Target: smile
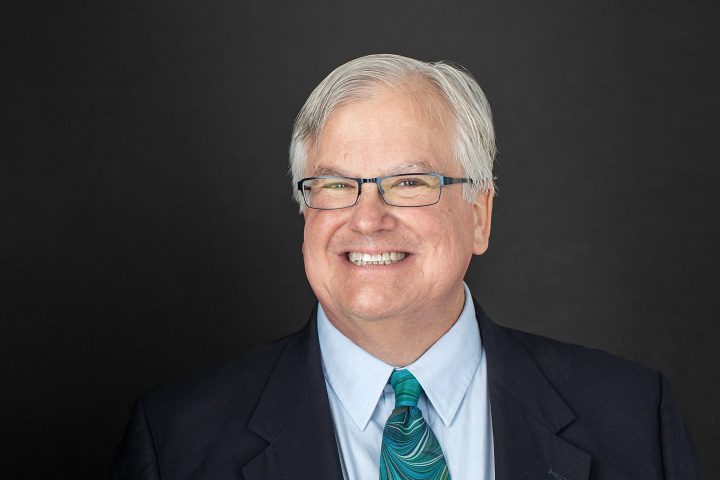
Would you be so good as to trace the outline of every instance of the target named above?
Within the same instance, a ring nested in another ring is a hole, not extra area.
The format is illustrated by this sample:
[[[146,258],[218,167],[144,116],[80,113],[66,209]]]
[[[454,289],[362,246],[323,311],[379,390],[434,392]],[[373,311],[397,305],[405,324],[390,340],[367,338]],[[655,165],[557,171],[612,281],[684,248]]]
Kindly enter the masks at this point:
[[[346,255],[349,261],[359,266],[370,265],[390,265],[404,260],[409,254],[405,252],[387,252],[376,254],[371,254],[359,252],[348,252]]]

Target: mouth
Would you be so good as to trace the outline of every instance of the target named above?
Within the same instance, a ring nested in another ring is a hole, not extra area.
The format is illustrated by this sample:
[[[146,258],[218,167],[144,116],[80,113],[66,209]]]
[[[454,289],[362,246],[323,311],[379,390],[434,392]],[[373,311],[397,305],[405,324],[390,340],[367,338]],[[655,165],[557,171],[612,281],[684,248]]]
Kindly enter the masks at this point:
[[[373,265],[390,265],[398,263],[408,257],[409,253],[403,252],[389,251],[391,252],[373,253],[374,254],[359,252],[347,252],[346,256],[348,260],[358,266]]]

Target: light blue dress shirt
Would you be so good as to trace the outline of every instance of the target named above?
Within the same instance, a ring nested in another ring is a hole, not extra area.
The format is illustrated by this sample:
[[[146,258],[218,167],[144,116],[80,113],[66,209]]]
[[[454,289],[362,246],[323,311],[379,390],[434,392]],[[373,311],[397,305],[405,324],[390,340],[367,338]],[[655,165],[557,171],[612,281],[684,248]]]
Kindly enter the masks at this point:
[[[416,361],[406,367],[418,380],[425,391],[417,404],[441,445],[452,480],[494,480],[494,459],[490,405],[488,396],[486,360],[470,292],[465,284],[465,303],[462,313],[454,325]],[[333,326],[320,305],[318,309],[317,322],[322,362],[344,478],[348,480],[378,479],[380,451],[384,425],[394,407],[394,391],[387,381],[394,368],[368,353],[354,343]]]

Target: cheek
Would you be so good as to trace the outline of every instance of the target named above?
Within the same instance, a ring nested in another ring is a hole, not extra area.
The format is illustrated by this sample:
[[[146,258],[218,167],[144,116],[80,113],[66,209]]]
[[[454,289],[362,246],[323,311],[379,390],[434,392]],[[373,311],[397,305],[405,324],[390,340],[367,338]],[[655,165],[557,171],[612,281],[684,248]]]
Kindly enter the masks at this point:
[[[323,217],[318,216],[316,211],[311,213],[307,215],[306,213],[304,231],[304,241],[308,246],[308,248],[313,248],[315,244],[319,242],[323,235],[324,228],[323,227]]]
[[[471,209],[466,208],[458,208],[454,209],[445,209],[435,221],[427,223],[429,231],[433,232],[436,239],[436,249],[455,259],[471,254],[473,245],[473,221]],[[430,225],[435,226],[430,230]]]
[[[305,221],[304,234],[303,253],[307,256],[311,256],[314,262],[322,261],[322,255],[326,252],[335,232],[338,227],[337,219],[332,215],[317,215],[314,211],[313,214],[307,214]]]
[[[303,248],[303,254],[306,272],[310,273],[314,266],[318,260],[319,246],[320,242],[319,235],[319,231],[312,220],[306,220],[304,231]]]
[[[324,242],[322,240],[322,230],[311,220],[306,220],[304,232],[303,251],[303,258],[306,276],[312,287],[317,289],[325,276],[323,273],[326,269],[325,267],[326,263],[324,255]]]

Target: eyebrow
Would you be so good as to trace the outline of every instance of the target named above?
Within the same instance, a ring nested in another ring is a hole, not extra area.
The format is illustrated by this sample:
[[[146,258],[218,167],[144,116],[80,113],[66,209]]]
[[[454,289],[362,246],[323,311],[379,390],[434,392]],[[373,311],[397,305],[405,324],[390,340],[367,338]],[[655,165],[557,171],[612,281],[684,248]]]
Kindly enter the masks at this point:
[[[311,176],[350,176],[349,173],[340,169],[336,169],[324,167],[319,167],[312,172]]]
[[[430,173],[435,171],[428,162],[424,161],[417,162],[398,164],[390,167],[384,175],[378,175],[381,176],[386,176],[404,173]],[[346,171],[340,168],[318,167],[312,172],[312,176],[344,176],[354,178],[353,176]]]

